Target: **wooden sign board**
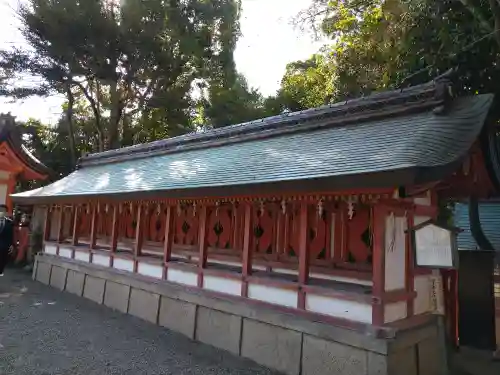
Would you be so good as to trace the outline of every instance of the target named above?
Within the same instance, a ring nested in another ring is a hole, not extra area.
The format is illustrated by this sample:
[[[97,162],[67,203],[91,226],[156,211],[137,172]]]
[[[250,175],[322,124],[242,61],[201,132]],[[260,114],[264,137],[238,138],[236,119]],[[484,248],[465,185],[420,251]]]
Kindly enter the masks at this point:
[[[427,221],[413,228],[412,227],[415,259],[415,264],[419,267],[455,269],[458,265],[458,249],[456,241],[456,235],[458,231],[456,228],[450,228],[439,225],[432,221]]]
[[[434,273],[430,278],[430,304],[432,313],[438,315],[445,315],[445,311],[443,291],[443,285],[441,275],[438,273]]]

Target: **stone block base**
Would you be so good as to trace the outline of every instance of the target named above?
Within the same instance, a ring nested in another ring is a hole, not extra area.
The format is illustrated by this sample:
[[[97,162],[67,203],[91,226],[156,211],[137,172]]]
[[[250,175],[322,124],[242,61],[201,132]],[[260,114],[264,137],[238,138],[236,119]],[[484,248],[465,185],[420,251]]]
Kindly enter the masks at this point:
[[[181,333],[192,339],[214,346],[251,359],[258,363],[289,375],[440,375],[439,344],[436,321],[431,317],[417,327],[404,330],[392,329],[388,338],[377,338],[372,335],[369,326],[357,329],[348,329],[305,318],[273,308],[239,299],[197,291],[164,281],[152,281],[139,275],[81,263],[77,261],[46,255],[38,255],[33,277],[38,281],[86,298],[109,307]]]

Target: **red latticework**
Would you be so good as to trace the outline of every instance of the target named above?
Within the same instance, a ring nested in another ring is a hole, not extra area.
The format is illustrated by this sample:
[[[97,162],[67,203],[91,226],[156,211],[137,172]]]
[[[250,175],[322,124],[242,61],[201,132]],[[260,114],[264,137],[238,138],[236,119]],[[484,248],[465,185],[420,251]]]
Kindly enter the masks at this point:
[[[276,226],[276,210],[267,208],[255,209],[253,220],[254,250],[259,253],[272,254],[276,252],[275,246]]]
[[[288,228],[287,233],[288,241],[288,245],[286,249],[286,255],[292,257],[297,257],[299,253],[299,244],[300,222],[300,218],[299,211],[298,207],[293,207],[287,215],[288,217]]]
[[[207,220],[207,240],[210,247],[213,247],[225,249],[231,247],[231,243],[233,227],[233,209],[229,207],[217,207],[209,210]]]
[[[136,230],[137,210],[135,207],[131,207],[127,206],[128,207],[123,207],[122,211],[120,215],[119,224],[119,238],[134,239],[136,234],[135,231]]]
[[[366,206],[356,206],[354,212],[352,219],[346,221],[347,229],[347,251],[348,261],[354,263],[365,263],[370,262],[372,253],[371,244],[370,212],[370,208]]]
[[[78,231],[79,237],[84,238],[90,238],[91,227],[92,219],[92,215],[90,209],[87,209],[87,207],[84,207],[79,210],[78,219]]]
[[[330,258],[330,230],[331,232],[330,214],[324,210],[318,211],[317,207],[313,206],[310,206],[308,212],[308,224],[309,250],[310,258],[316,260],[325,260]]]
[[[175,217],[175,230],[174,243],[182,245],[195,245],[197,242],[198,236],[199,220],[198,213],[194,207],[190,207],[181,210]]]
[[[156,208],[146,212],[144,226],[144,239],[147,241],[163,243],[165,235],[166,215],[164,209],[159,210]]]
[[[98,214],[97,215],[97,237],[100,238],[109,237],[111,236],[113,221],[113,215],[111,210],[107,211],[101,208]]]

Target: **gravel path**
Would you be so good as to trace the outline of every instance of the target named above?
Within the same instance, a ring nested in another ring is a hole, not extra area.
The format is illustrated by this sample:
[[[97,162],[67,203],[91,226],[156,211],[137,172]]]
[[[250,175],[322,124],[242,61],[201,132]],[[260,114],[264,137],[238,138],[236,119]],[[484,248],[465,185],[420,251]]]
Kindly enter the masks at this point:
[[[7,270],[6,276],[0,278],[0,374],[60,375],[103,375],[112,374],[149,375],[164,374],[181,375],[185,374],[242,375],[275,375],[277,374],[252,362],[199,343],[195,343],[182,336],[127,315],[116,312],[82,298],[61,292],[32,281],[29,275],[20,271]]]

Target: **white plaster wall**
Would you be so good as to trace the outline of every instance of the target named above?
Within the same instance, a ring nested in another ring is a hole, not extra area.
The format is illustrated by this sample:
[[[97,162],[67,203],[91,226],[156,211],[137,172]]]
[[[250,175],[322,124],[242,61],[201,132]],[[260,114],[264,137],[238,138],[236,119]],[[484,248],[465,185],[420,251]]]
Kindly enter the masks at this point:
[[[103,266],[108,267],[110,266],[110,261],[111,259],[109,255],[95,254],[93,254],[92,259],[92,263],[94,264]]]
[[[431,219],[431,217],[427,216],[415,216],[414,219],[414,224],[415,226],[425,222]]]
[[[385,291],[404,289],[406,285],[406,260],[405,237],[405,231],[407,227],[406,218],[390,215],[386,217],[385,240]]]
[[[57,254],[57,246],[49,244],[46,244],[44,248],[44,252],[48,254],[55,255]]]
[[[298,300],[298,292],[294,290],[283,289],[281,288],[258,284],[250,283],[248,287],[248,298],[279,305],[290,307],[297,308]]]
[[[90,253],[86,252],[79,251],[75,251],[75,255],[74,259],[80,261],[86,262],[89,263],[90,261]]]
[[[355,284],[360,285],[370,286],[374,285],[372,280],[366,280],[358,279],[347,277],[338,276],[316,273],[312,272],[314,273],[310,273],[310,277],[312,278],[316,278],[325,280],[329,280],[347,283]]]
[[[197,273],[186,271],[170,268],[168,268],[167,273],[167,280],[169,281],[178,283],[191,286],[195,286],[199,285],[197,283],[198,277]]]
[[[425,313],[431,311],[431,302],[430,298],[431,290],[430,275],[417,275],[414,279],[414,289],[417,295],[414,301],[414,314],[416,315]]]
[[[347,301],[325,296],[308,293],[306,295],[306,310],[335,317],[371,324],[372,322],[372,307],[371,305],[353,301]]]
[[[134,268],[134,261],[132,260],[116,258],[114,258],[113,264],[113,268],[120,270],[126,271],[133,272]]]
[[[404,301],[394,303],[385,305],[384,310],[384,319],[385,323],[388,323],[404,319],[407,317],[407,303]]]
[[[139,262],[138,265],[138,273],[146,276],[154,278],[161,279],[163,278],[163,267],[159,265],[156,265],[144,262]]]
[[[242,285],[240,280],[229,279],[211,275],[204,275],[203,280],[203,288],[209,290],[228,294],[240,296],[241,294]]]
[[[72,254],[73,252],[71,248],[60,247],[59,250],[59,256],[66,258],[72,258]]]
[[[417,197],[413,199],[414,203],[420,205],[431,206],[431,196],[430,192],[428,192],[424,195],[426,196],[418,197]]]

